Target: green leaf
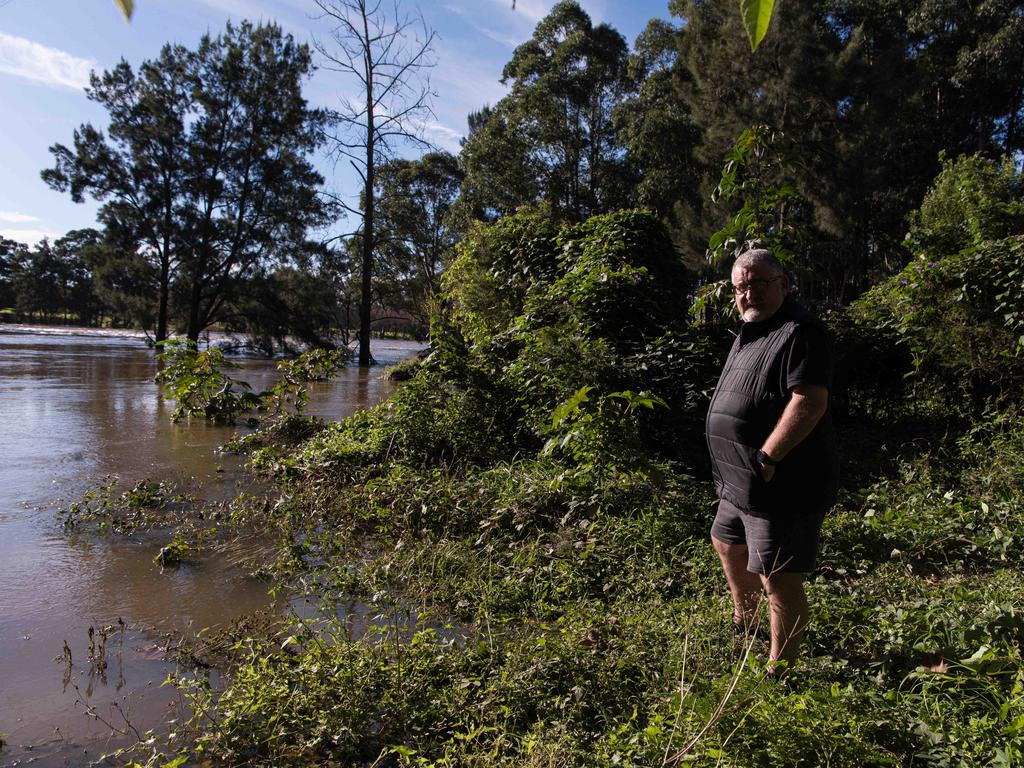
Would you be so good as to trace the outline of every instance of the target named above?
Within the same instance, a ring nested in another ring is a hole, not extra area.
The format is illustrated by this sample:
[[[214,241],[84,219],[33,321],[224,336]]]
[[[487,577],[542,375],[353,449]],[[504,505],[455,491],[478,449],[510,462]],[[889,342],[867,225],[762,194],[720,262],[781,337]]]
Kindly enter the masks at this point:
[[[134,0],[114,0],[115,5],[116,5],[125,17],[126,21],[130,21],[134,8]]]
[[[751,44],[752,52],[756,50],[766,34],[772,16],[775,0],[740,0],[740,13]]]

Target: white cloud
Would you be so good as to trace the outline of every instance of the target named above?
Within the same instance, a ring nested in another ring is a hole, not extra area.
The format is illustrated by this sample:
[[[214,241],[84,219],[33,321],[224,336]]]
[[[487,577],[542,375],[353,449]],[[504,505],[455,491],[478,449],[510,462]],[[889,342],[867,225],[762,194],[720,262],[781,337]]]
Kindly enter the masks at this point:
[[[19,224],[40,221],[38,217],[10,211],[0,211],[0,222],[15,224]]]
[[[456,5],[447,4],[442,7],[448,11],[457,15],[478,32],[488,38],[508,48],[515,48],[525,40],[520,36],[514,36],[510,34],[496,31],[490,28],[477,23],[466,10]]]
[[[0,237],[6,238],[23,244],[34,245],[44,238],[49,238],[51,242],[63,236],[63,234],[48,230],[32,229],[24,229],[0,227]]]
[[[64,51],[46,46],[30,40],[0,32],[0,72],[42,83],[49,86],[76,89],[81,89],[88,85],[90,70],[99,68],[95,60],[78,58]]]
[[[456,154],[460,151],[460,141],[464,134],[435,120],[418,121],[415,126],[421,130],[424,138],[443,149]]]
[[[443,101],[462,112],[464,117],[469,111],[478,109],[485,103],[494,104],[508,93],[509,88],[500,82],[503,64],[474,59],[460,58],[456,49],[443,51],[433,79]]]

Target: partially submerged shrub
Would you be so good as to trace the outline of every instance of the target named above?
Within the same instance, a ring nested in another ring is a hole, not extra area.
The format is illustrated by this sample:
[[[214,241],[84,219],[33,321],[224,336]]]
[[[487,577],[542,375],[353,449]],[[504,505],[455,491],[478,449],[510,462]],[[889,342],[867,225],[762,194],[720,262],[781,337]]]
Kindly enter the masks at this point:
[[[165,397],[177,401],[171,418],[176,421],[183,417],[201,416],[212,421],[234,424],[238,416],[249,411],[264,411],[279,417],[290,410],[300,414],[309,398],[305,384],[330,378],[348,361],[349,353],[346,349],[313,349],[292,360],[281,360],[276,367],[281,375],[277,383],[269,389],[256,393],[247,382],[232,378],[225,370],[240,368],[240,364],[225,359],[221,349],[214,347],[199,351],[196,342],[177,339],[164,341],[164,350],[157,358],[165,367],[157,374],[156,381],[164,386]]]

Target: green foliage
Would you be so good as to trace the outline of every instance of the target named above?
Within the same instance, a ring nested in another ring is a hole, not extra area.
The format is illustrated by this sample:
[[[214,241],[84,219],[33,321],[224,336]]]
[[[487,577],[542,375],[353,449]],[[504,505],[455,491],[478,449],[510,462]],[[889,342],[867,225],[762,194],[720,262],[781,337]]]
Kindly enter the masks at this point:
[[[166,396],[175,400],[176,406],[172,414],[173,420],[196,415],[218,422],[234,423],[238,414],[258,407],[262,401],[247,382],[235,380],[224,373],[224,369],[239,368],[239,364],[226,360],[220,348],[212,347],[200,352],[196,343],[189,340],[173,339],[163,343],[164,351],[158,355],[158,360],[166,366],[157,375],[157,381],[166,387]]]
[[[298,458],[307,471],[339,473],[343,477],[355,472],[360,476],[380,463],[398,459],[422,466],[481,463],[500,455],[507,447],[508,438],[503,435],[504,420],[495,395],[451,381],[428,369],[419,373],[386,402],[369,411],[358,414],[341,423],[330,425],[312,441],[305,456]]]
[[[402,422],[384,423],[386,408],[355,417],[303,448],[274,505],[238,504],[237,524],[266,520],[279,549],[269,573],[323,609],[318,617],[233,635],[227,687],[217,696],[204,681],[177,680],[195,715],[184,729],[194,759],[260,766],[392,761],[397,765],[531,765],[553,759],[570,766],[652,765],[678,754],[697,765],[807,766],[1013,765],[1020,757],[1024,701],[1020,654],[1024,633],[1019,525],[1024,439],[1018,418],[1003,412],[952,446],[950,454],[908,460],[897,474],[880,480],[827,518],[821,574],[808,585],[815,618],[808,635],[807,658],[792,681],[781,686],[764,678],[759,641],[747,646],[731,633],[727,595],[706,532],[713,512],[708,485],[665,463],[583,472],[572,451],[577,438],[543,456],[427,466],[388,445]],[[603,418],[648,411],[653,399],[625,393],[599,401],[589,389],[548,416],[555,431],[589,430]],[[365,472],[350,472],[359,456]],[[434,368],[432,388],[444,385]]]
[[[635,461],[640,454],[638,427],[634,415],[639,408],[653,410],[656,406],[667,408],[665,401],[647,392],[636,393],[631,391],[613,392],[591,403],[588,394],[593,388],[585,385],[553,411],[550,424],[543,432],[549,436],[541,451],[543,457],[558,454],[570,457],[580,472],[589,473],[604,471],[606,462]],[[613,464],[606,468],[614,472],[617,467]]]
[[[749,39],[752,52],[756,51],[767,32],[771,19],[774,6],[774,0],[740,0],[740,13]]]
[[[772,182],[772,176],[784,169],[787,164],[776,143],[780,137],[765,124],[745,129],[727,155],[720,181],[712,195],[712,201],[717,203],[738,199],[742,204],[727,225],[710,237],[707,258],[714,265],[736,252],[748,240],[760,240],[784,265],[792,264],[795,258],[795,245],[800,235],[789,217],[800,198],[793,184]]]
[[[233,424],[239,415],[248,411],[260,410],[281,418],[289,409],[300,415],[309,398],[305,383],[333,378],[338,368],[348,362],[349,352],[343,349],[316,349],[302,354],[292,360],[278,362],[279,380],[269,389],[254,394],[249,383],[231,378],[224,370],[237,368],[241,365],[225,359],[222,350],[213,346],[200,352],[196,343],[190,340],[174,339],[160,343],[164,349],[157,358],[165,366],[157,375],[157,381],[165,387],[165,396],[177,402],[171,418],[175,421],[183,417],[200,416],[212,421]]]
[[[685,297],[689,286],[686,273],[664,228],[649,211],[621,211],[611,214],[593,217],[585,222],[563,229],[558,238],[561,254],[562,273],[535,303],[527,303],[526,320],[531,324],[535,313],[545,321],[557,310],[590,339],[604,338],[615,351],[637,346],[652,338],[667,326],[679,323],[685,316]]]
[[[614,125],[636,176],[636,200],[638,205],[651,209],[667,221],[674,222],[678,217],[677,207],[690,208],[699,204],[698,193],[701,171],[694,158],[694,150],[699,134],[686,105],[679,97],[673,73],[677,59],[677,29],[665,19],[655,18],[650,20],[635,42],[634,51],[629,57],[627,70],[636,88],[618,103],[613,112]],[[682,241],[692,233],[673,233]]]
[[[768,125],[783,134],[782,147],[790,161],[785,178],[774,182],[792,184],[799,196],[807,235],[796,250],[796,265],[807,270],[800,289],[808,299],[845,304],[904,263],[902,245],[908,213],[918,206],[939,168],[939,152],[955,155],[982,150],[989,154],[1020,152],[1024,140],[1021,86],[1024,81],[1024,52],[1014,43],[1024,31],[1016,0],[994,0],[988,3],[920,3],[915,0],[775,4],[771,32],[751,56],[740,15],[727,3],[672,0],[669,10],[680,20],[676,35],[679,52],[673,80],[700,137],[693,150],[703,169],[697,205],[681,199],[680,223],[697,249],[733,212],[698,204],[708,199],[718,180],[716,170],[742,130],[754,125]]]
[[[611,112],[628,87],[625,39],[607,24],[596,25],[576,0],[562,0],[538,23],[531,38],[516,48],[502,73],[502,82],[510,85],[510,92],[495,104],[469,116],[470,132],[462,151],[466,172],[460,204],[470,218],[492,220],[513,214],[521,206],[545,200],[558,216],[575,222],[631,204],[634,176],[619,147]]]
[[[934,260],[959,253],[968,248],[981,246],[986,241],[1000,240],[1024,232],[1024,178],[1011,157],[1007,156],[996,162],[976,154],[961,156],[954,160],[943,158],[942,168],[921,205],[910,217],[911,225],[906,244],[913,254]]]
[[[165,483],[142,480],[130,488],[119,493],[120,479],[112,475],[84,493],[81,499],[58,511],[58,517],[65,531],[75,531],[89,526],[101,533],[129,534],[138,530],[151,528],[163,521],[174,518],[190,500]]]
[[[557,270],[557,236],[559,228],[546,205],[533,208],[526,208],[491,225],[479,223],[473,226],[457,247],[454,261],[442,276],[445,299],[450,305],[452,317],[466,339],[482,345],[506,329],[512,319],[521,314],[528,293],[553,280]]]
[[[178,315],[190,339],[197,340],[202,330],[224,317],[236,287],[274,261],[290,261],[304,246],[306,229],[326,223],[332,210],[315,191],[322,181],[307,157],[323,140],[324,112],[308,109],[300,89],[312,66],[310,51],[273,25],[229,24],[221,35],[205,35],[194,50],[170,44],[135,70],[125,60],[108,71],[92,75],[87,95],[109,113],[110,127],[105,133],[86,123],[75,131],[73,147],[53,144],[54,166],[41,172],[45,182],[80,203],[88,194],[102,203],[100,215],[109,237],[128,253],[139,253],[152,264],[159,285],[154,300],[158,343],[167,337],[171,316]],[[218,170],[218,184],[209,184],[211,167]]]
[[[261,407],[274,416],[279,416],[287,412],[289,408],[297,414],[301,414],[309,398],[305,384],[333,379],[339,367],[346,365],[351,355],[347,349],[325,349],[321,348],[308,351],[291,360],[282,360],[276,365],[281,378],[269,389],[260,393]]]
[[[172,541],[165,546],[161,548],[157,555],[153,558],[154,562],[164,568],[171,567],[176,567],[188,558],[192,549],[183,537],[176,535]]]
[[[412,378],[422,363],[421,358],[413,356],[389,366],[385,370],[384,377],[388,380],[398,382],[406,381]]]
[[[464,175],[456,157],[446,152],[431,152],[416,160],[395,159],[377,169],[375,177],[379,186],[377,208],[380,245],[375,264],[376,289],[384,305],[393,310],[406,310],[416,317],[425,336],[429,325],[429,306],[439,288],[440,275],[452,258],[458,235],[454,225],[452,210]]]
[[[1024,235],[1014,231],[1024,225],[1024,186],[1019,175],[1007,164],[996,165],[973,157],[947,163],[914,220],[908,242],[915,257],[900,274],[873,288],[856,305],[866,323],[896,336],[912,353],[913,373],[924,386],[934,387],[956,408],[958,399],[969,398],[965,405],[970,408],[987,397],[1011,395],[1017,391],[1024,371],[1024,316],[1021,309],[1024,293],[1021,266],[1024,255]]]

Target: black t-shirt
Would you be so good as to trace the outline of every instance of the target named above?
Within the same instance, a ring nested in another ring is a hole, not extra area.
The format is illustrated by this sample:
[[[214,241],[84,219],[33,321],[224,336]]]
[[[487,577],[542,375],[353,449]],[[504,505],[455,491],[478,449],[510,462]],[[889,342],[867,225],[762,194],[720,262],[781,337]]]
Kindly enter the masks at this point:
[[[815,324],[803,324],[795,331],[783,367],[785,374],[785,388],[788,392],[801,385],[816,385],[831,388],[832,368],[829,342],[823,329]]]

